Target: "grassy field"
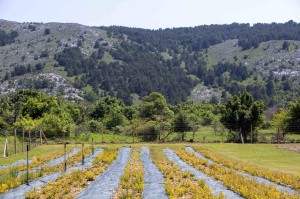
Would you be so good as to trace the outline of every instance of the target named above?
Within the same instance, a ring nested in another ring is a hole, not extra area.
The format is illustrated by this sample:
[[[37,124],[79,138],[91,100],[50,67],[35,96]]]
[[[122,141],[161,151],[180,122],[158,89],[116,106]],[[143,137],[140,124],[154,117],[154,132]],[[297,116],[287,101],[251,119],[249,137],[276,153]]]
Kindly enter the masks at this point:
[[[164,148],[169,148],[178,149],[186,145],[197,146],[204,148],[221,155],[229,159],[241,161],[245,162],[247,164],[278,170],[300,176],[300,153],[285,151],[277,148],[280,145],[272,144],[234,144],[228,143],[224,144],[204,143],[176,143],[181,138],[175,133],[169,136],[168,141],[172,141],[173,143],[156,144],[154,143],[145,143],[131,144],[133,140],[132,137],[119,134],[104,134],[103,139],[105,143],[97,146],[111,147],[132,146],[139,147],[143,145],[147,145],[157,153]],[[12,164],[18,160],[26,158],[26,152],[13,155],[14,151],[13,142],[13,137],[9,137],[9,153],[11,156],[7,158],[3,158],[3,149],[5,140],[4,137],[0,137],[1,148],[0,149],[1,157],[0,165]],[[215,135],[213,129],[210,127],[203,127],[195,134],[195,142],[213,142],[217,141],[221,143],[222,137],[220,133]],[[45,154],[51,154],[63,149],[63,144],[59,145],[45,145],[36,147],[31,150],[29,154],[30,157]],[[102,143],[102,134],[82,134],[82,135],[72,140],[67,140],[74,144],[68,145],[68,147],[75,147],[74,143],[84,142],[90,144],[93,137],[95,143]],[[192,138],[192,134],[190,131],[186,136],[185,140],[188,141]],[[295,139],[299,139],[299,135],[290,135]],[[18,143],[18,151],[21,152],[21,143]],[[267,131],[262,131],[262,134],[269,135]],[[136,137],[134,142],[140,142]],[[297,146],[300,146],[300,144],[293,144]],[[226,140],[226,136],[224,136],[224,140]]]
[[[29,158],[32,157],[37,157],[43,155],[55,153],[59,151],[65,150],[64,149],[64,145],[60,144],[62,145],[43,145],[32,148],[33,149],[29,151]],[[10,156],[6,158],[3,158],[3,154],[1,155],[0,162],[0,166],[3,165],[8,165],[13,163],[17,161],[22,159],[26,159],[26,152],[15,154]],[[67,149],[70,149],[75,147],[75,145],[67,145]],[[3,152],[3,149],[2,150]]]
[[[244,144],[246,145],[238,144],[200,144],[197,146],[200,146],[211,151],[221,155],[226,158],[234,160],[241,161],[247,164],[254,165],[261,167],[278,170],[282,172],[286,172],[300,177],[300,153],[290,151],[286,151],[278,148],[278,147],[283,145],[269,144]],[[294,146],[300,146],[300,144],[291,144]]]

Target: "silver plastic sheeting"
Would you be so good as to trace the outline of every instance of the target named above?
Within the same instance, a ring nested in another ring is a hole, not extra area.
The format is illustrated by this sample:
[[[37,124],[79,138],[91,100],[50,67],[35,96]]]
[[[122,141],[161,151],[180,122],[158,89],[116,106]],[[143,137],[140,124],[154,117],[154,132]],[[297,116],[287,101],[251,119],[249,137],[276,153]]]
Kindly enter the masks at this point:
[[[35,189],[33,188],[40,189],[44,187],[44,186],[50,182],[53,182],[57,180],[64,172],[58,172],[51,174],[37,179],[31,182],[30,182],[29,186],[24,184],[1,195],[0,194],[0,199],[24,199],[27,192],[33,191]],[[83,165],[79,162],[77,166],[67,169],[66,173],[70,173],[71,171],[78,170],[82,170],[92,165],[93,159],[103,151],[104,150],[100,148],[94,151],[94,155],[90,154],[86,159],[85,157],[85,164]]]
[[[276,186],[277,190],[281,192],[282,191],[283,191],[290,194],[295,195],[300,195],[297,191],[289,187],[281,185],[264,178],[256,176],[254,176],[250,174],[243,171],[235,170],[238,173],[245,176],[245,177],[253,179],[258,182],[261,183],[263,183],[267,185],[271,185]],[[195,151],[194,150],[193,148],[189,147],[185,147],[186,150],[190,152],[192,152],[199,158],[203,158],[207,160],[209,164],[213,163],[213,161],[209,159],[204,157],[204,156],[199,153]],[[223,164],[218,164],[221,165]]]
[[[164,185],[164,179],[162,174],[154,163],[153,163],[151,158],[149,154],[149,148],[147,147],[142,147],[141,152],[141,160],[143,164],[144,172],[144,187],[142,195],[143,198],[148,199],[154,199],[152,198],[159,199],[167,199],[168,197],[165,190]]]
[[[81,193],[77,198],[84,199],[108,199],[112,198],[113,195],[116,189],[118,188],[121,175],[123,174],[126,166],[130,158],[130,155],[131,149],[126,147],[127,148],[121,148],[119,151],[118,156],[116,159],[109,168],[92,183],[82,192]]]
[[[194,168],[188,164],[184,162],[170,149],[165,149],[164,151],[168,158],[168,159],[172,161],[179,167],[184,171],[188,171],[192,174],[193,174],[196,179],[204,179],[206,183],[210,188],[213,194],[216,195],[220,194],[222,191],[226,198],[234,199],[236,199],[243,198],[240,195],[230,190],[226,187],[219,181],[212,178],[208,176],[202,172]]]

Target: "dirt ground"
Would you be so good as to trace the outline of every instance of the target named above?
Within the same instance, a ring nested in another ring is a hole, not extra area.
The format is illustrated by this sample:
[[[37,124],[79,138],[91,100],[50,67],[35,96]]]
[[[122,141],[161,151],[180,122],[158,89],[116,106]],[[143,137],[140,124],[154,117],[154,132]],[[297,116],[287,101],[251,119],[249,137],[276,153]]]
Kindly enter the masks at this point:
[[[300,153],[300,145],[294,145],[292,146],[280,146],[278,147],[279,149],[292,151]]]

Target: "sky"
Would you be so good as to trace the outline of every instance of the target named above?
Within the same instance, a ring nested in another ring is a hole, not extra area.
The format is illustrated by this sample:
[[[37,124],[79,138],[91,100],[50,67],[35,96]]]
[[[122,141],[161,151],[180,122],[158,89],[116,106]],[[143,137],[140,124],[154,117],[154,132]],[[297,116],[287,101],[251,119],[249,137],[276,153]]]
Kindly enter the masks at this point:
[[[271,22],[283,23],[291,20],[300,23],[300,0],[203,0],[0,0],[0,19],[21,22],[41,22],[45,23],[49,22],[76,23],[92,26],[104,26],[117,25],[150,29],[181,27],[192,27],[200,25],[221,24],[230,24],[234,22],[241,23],[273,23]]]

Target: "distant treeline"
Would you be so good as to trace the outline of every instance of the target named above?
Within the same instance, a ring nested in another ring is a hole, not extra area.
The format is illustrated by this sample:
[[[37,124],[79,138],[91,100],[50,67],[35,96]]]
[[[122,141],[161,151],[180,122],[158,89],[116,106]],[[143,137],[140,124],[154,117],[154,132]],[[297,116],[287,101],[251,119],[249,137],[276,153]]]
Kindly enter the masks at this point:
[[[105,29],[108,31],[108,35],[114,35],[121,36],[124,34],[128,35],[128,39],[148,47],[149,49],[154,48],[162,52],[168,49],[178,51],[178,44],[190,52],[208,48],[209,46],[217,44],[229,39],[238,39],[238,45],[242,47],[244,50],[249,49],[252,47],[256,48],[262,42],[273,40],[300,40],[300,24],[290,21],[282,24],[278,23],[264,24],[260,23],[250,26],[250,24],[241,24],[235,23],[228,25],[206,25],[193,27],[152,30],[116,26],[106,27],[101,27],[101,29]]]

